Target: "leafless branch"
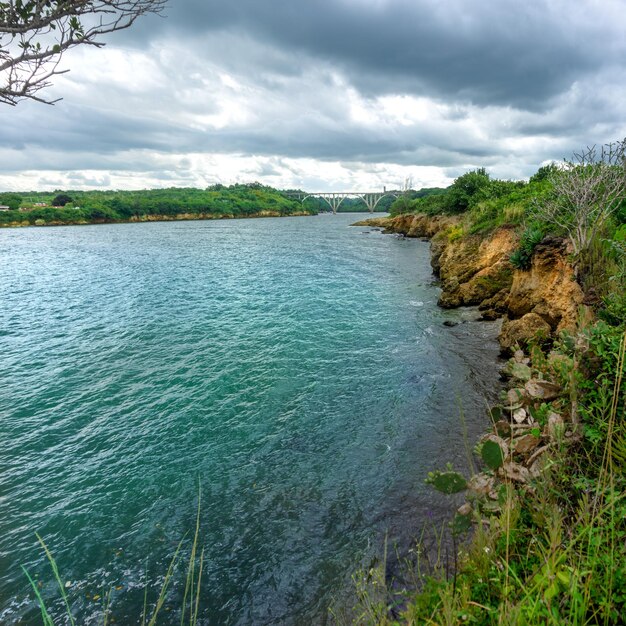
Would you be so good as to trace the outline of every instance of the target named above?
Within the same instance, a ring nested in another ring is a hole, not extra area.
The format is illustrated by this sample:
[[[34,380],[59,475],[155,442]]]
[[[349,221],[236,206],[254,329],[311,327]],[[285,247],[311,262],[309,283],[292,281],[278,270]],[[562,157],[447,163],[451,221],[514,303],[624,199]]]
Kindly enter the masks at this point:
[[[563,230],[568,236],[572,244],[574,254],[578,256],[587,249],[626,196],[626,139],[606,144],[600,147],[590,146],[573,155],[572,160],[564,160],[562,165],[550,174],[549,178],[553,186],[553,194],[540,203],[536,203],[533,212],[535,218],[554,224]]]

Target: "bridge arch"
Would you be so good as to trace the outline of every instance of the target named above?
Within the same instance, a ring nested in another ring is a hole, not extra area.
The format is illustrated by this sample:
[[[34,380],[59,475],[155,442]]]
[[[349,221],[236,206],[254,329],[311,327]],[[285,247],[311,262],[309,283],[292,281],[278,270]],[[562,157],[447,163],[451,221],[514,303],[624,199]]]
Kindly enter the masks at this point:
[[[317,192],[287,193],[288,196],[297,198],[302,203],[309,198],[319,198],[325,201],[329,206],[335,215],[343,200],[349,197],[361,198],[366,205],[370,213],[374,212],[380,201],[387,196],[398,197],[404,193],[403,191],[393,190],[389,191],[385,190],[381,192]]]
[[[362,199],[368,208],[370,213],[374,212],[377,206],[382,199],[387,196],[395,197],[395,198],[399,197],[399,192],[384,192],[382,193],[374,193],[354,194],[358,197]]]
[[[303,204],[306,199],[314,197],[316,198],[320,198],[326,202],[330,207],[333,213],[336,214],[340,205],[347,196],[348,195],[332,194],[309,194],[302,198],[301,203]]]

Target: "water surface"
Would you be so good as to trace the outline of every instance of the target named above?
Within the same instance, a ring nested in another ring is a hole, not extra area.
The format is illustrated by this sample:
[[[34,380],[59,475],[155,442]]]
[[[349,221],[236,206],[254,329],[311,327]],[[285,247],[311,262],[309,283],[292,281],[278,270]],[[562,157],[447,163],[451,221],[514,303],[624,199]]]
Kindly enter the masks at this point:
[[[220,624],[322,623],[332,598],[341,597],[354,569],[380,552],[385,533],[401,544],[449,507],[422,483],[427,472],[450,460],[466,468],[459,404],[463,405],[471,440],[484,426],[484,399],[493,385],[496,349],[492,324],[470,322],[448,329],[441,322],[475,315],[438,310],[427,243],[384,235],[366,228],[349,226],[356,215],[0,230],[0,347],[2,380],[0,391],[0,622],[37,623],[37,612],[20,564],[42,579],[42,592],[58,610],[51,575],[33,533],[39,532],[54,552],[80,622],[91,623],[101,614],[94,596],[113,585],[113,613],[119,623],[138,623],[146,577],[155,586],[182,536],[194,528],[198,491],[202,496],[200,534],[206,548],[201,623]],[[173,624],[180,588],[174,587],[170,605]]]

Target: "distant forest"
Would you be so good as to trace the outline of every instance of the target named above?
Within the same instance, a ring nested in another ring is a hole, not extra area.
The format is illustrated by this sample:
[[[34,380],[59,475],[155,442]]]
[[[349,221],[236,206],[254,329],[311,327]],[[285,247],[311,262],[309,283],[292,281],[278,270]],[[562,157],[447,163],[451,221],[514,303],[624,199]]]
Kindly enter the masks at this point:
[[[0,206],[10,207],[0,211],[0,224],[22,223],[37,224],[94,223],[139,220],[148,216],[161,216],[168,218],[192,214],[201,217],[243,217],[257,215],[291,215],[301,213],[317,213],[316,207],[304,206],[298,201],[291,199],[275,189],[257,183],[226,186],[215,185],[203,190],[190,188],[173,188],[135,191],[79,191],[29,192],[14,194],[0,194]]]
[[[153,216],[174,219],[178,217],[248,217],[261,215],[284,216],[306,213],[311,214],[330,211],[330,206],[321,198],[309,198],[303,203],[286,195],[291,191],[302,191],[298,190],[282,191],[259,183],[227,185],[216,184],[205,189],[187,188],[172,188],[134,191],[86,191],[58,190],[51,192],[0,193],[0,225],[26,225],[96,223],[138,221]],[[339,207],[339,212],[367,212],[365,202],[357,198],[346,198]],[[377,207],[377,211],[389,211],[395,200],[393,196],[383,197]],[[414,198],[443,190],[424,190],[419,192],[411,191],[409,197]]]

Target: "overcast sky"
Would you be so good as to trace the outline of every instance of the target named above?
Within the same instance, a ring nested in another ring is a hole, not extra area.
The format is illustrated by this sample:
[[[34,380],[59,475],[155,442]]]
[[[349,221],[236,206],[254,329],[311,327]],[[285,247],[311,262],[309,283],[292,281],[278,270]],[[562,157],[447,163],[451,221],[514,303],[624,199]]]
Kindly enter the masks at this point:
[[[626,137],[626,0],[223,0],[170,0],[163,19],[151,15],[127,31],[110,35],[104,49],[75,49],[62,60],[69,73],[57,78],[48,97],[64,97],[55,107],[29,102],[0,108],[0,189],[137,188],[259,181],[277,187],[297,187],[309,190],[374,190],[398,186],[410,176],[414,187],[446,185],[466,170],[483,166],[494,176],[517,179],[530,176],[543,163],[566,156],[581,146]]]

